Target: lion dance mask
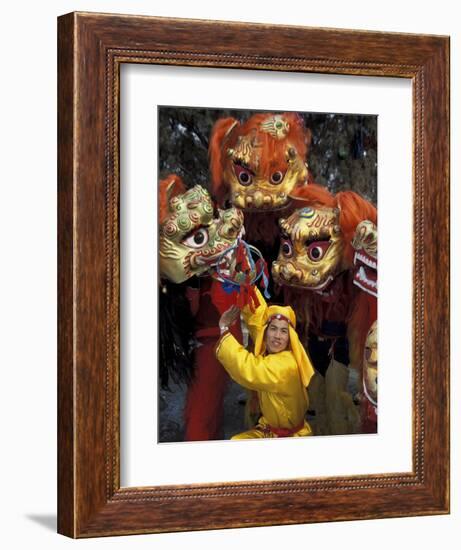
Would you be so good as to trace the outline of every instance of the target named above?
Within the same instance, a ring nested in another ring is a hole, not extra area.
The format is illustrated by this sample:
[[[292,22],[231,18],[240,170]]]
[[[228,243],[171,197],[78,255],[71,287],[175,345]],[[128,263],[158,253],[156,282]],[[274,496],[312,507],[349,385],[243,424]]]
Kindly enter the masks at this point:
[[[377,228],[375,224],[369,220],[364,220],[357,226],[355,236],[351,244],[355,250],[354,259],[355,272],[354,277],[354,283],[366,293],[376,298],[378,286],[377,279]]]
[[[276,282],[313,291],[331,299],[333,282],[343,266],[343,258],[345,245],[339,223],[339,209],[325,206],[307,206],[295,211],[288,219],[279,220],[281,235],[280,239],[281,243],[279,257],[277,261],[273,263],[272,272]]]
[[[233,245],[243,229],[243,215],[237,208],[230,208],[226,210],[215,209],[209,193],[202,187],[197,185],[187,191],[178,176],[170,176],[160,182],[160,216],[159,239],[160,277],[175,283],[180,283],[196,275],[201,275],[211,269],[215,264],[220,254]]]
[[[361,400],[362,433],[377,433],[377,363],[378,359],[377,324],[377,309],[378,277],[377,272],[378,248],[377,227],[371,220],[364,220],[357,226],[352,245],[355,251],[354,258],[354,283],[361,291],[357,299],[357,304],[350,321],[351,332],[358,336],[354,341],[357,347],[357,353],[363,352]],[[366,327],[370,327],[368,332],[365,337]]]
[[[210,164],[214,193],[220,203],[227,196],[235,207],[246,211],[270,211],[285,207],[289,201],[289,196],[297,186],[303,185],[307,182],[308,172],[305,160],[311,137],[310,131],[305,129],[301,118],[294,113],[282,114],[256,114],[241,125],[235,118],[220,119],[213,128],[210,144]]]
[[[298,208],[288,217],[279,219],[280,233],[280,246],[278,258],[272,265],[272,275],[277,283],[286,287],[305,291],[302,296],[320,299],[322,302],[333,303],[337,301],[340,293],[344,291],[344,282],[340,276],[348,274],[353,268],[355,250],[352,244],[358,224],[364,219],[376,220],[376,210],[373,205],[353,192],[348,191],[332,195],[327,189],[315,184],[311,184],[292,196]],[[371,261],[363,253],[355,255],[371,265]]]
[[[277,221],[281,213],[286,211],[291,205],[290,195],[297,189],[306,185],[309,179],[309,174],[306,159],[311,140],[311,131],[305,128],[302,118],[297,113],[285,113],[281,114],[255,114],[242,124],[234,118],[224,118],[217,121],[213,128],[210,140],[209,152],[213,194],[220,205],[228,203],[245,212],[245,224],[247,239],[261,247],[266,260],[271,261],[274,253],[271,249],[278,232]]]

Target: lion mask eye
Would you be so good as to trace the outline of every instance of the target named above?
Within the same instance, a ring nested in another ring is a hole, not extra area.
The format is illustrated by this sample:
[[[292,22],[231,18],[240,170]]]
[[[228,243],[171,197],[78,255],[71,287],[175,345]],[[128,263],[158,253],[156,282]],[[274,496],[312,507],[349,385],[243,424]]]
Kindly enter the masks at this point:
[[[236,164],[234,166],[234,170],[237,178],[240,184],[244,186],[248,186],[252,184],[254,174],[249,170],[240,165]]]
[[[201,248],[207,244],[209,239],[209,232],[204,226],[195,230],[182,240],[183,244],[191,248]]]
[[[287,258],[289,258],[293,256],[293,246],[291,240],[287,237],[282,237],[281,243],[281,247],[280,248],[283,255]]]
[[[270,178],[270,182],[275,185],[279,185],[283,180],[285,174],[281,171],[279,170],[272,173]]]
[[[308,244],[307,249],[307,254],[310,259],[311,260],[316,262],[321,260],[325,255],[327,251],[330,246],[330,241],[315,241]]]

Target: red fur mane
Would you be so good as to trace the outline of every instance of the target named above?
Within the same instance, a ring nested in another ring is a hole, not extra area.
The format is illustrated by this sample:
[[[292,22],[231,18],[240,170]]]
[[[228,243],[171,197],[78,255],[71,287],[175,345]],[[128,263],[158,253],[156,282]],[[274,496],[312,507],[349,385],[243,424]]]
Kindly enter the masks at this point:
[[[227,134],[233,127],[236,128],[240,126],[239,122],[236,119],[229,117],[217,121],[213,127],[209,145],[209,163],[211,176],[212,190],[215,200],[222,206],[227,190],[222,180],[223,170],[223,162],[225,158],[223,147],[224,143],[227,143],[228,138]]]

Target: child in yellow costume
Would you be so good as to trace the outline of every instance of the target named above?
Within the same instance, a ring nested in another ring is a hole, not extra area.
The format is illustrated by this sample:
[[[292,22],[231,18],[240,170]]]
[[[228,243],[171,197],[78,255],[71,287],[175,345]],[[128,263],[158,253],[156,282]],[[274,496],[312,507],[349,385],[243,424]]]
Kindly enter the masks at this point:
[[[242,315],[247,325],[254,344],[254,354],[248,351],[229,333],[229,326],[239,318],[240,311],[235,305],[221,315],[219,323],[222,336],[217,346],[216,356],[233,380],[245,388],[257,391],[262,415],[254,429],[235,435],[232,439],[244,439],[304,436],[312,435],[312,430],[305,418],[308,407],[307,387],[314,372],[311,362],[296,333],[296,318],[292,308],[274,305],[269,306],[256,288],[259,305],[253,313],[248,305],[243,308]]]

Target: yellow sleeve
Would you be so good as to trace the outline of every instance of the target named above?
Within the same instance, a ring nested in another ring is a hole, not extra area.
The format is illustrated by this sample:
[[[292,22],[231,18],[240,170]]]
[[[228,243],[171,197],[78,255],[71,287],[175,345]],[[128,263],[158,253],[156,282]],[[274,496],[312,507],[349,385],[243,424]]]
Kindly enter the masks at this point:
[[[241,311],[243,319],[247,326],[251,337],[254,343],[257,335],[264,326],[264,316],[267,309],[267,304],[264,298],[257,287],[255,285],[254,288],[259,302],[258,306],[254,312],[252,312],[248,304]]]
[[[248,389],[281,393],[286,393],[288,387],[292,381],[297,381],[299,376],[295,360],[291,352],[287,351],[265,356],[256,356],[245,349],[231,334],[227,333],[221,340],[216,351],[216,356],[234,381]]]

